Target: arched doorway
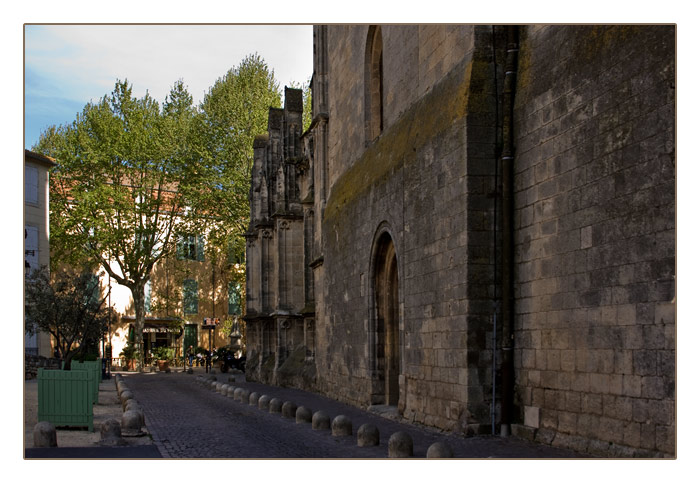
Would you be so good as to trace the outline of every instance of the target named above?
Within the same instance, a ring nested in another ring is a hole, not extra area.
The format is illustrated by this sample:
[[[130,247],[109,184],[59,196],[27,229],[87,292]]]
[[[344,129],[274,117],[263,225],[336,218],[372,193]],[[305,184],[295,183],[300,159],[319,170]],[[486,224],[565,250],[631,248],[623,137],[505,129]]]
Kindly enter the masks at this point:
[[[372,404],[398,405],[399,399],[399,376],[401,368],[401,353],[399,319],[399,282],[397,256],[393,240],[388,232],[383,232],[376,242],[372,273],[372,287],[373,309],[370,339],[372,364],[373,368]]]

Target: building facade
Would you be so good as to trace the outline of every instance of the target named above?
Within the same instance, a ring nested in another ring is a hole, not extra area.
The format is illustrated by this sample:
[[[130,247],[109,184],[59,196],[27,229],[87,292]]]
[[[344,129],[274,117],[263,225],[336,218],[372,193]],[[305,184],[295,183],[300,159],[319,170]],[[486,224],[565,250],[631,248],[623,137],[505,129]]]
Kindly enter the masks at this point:
[[[24,262],[25,276],[29,275],[31,271],[44,267],[48,269],[50,262],[49,235],[49,170],[57,163],[51,158],[25,149],[24,160]],[[24,345],[25,353],[46,357],[52,357],[53,353],[49,334],[39,333],[32,335],[25,335]]]
[[[243,266],[242,261],[225,256],[214,259],[205,252],[206,242],[204,234],[178,235],[176,254],[163,259],[155,265],[150,280],[145,287],[144,353],[149,361],[149,354],[157,347],[175,348],[175,357],[182,357],[190,345],[207,349],[219,348],[232,344],[231,335],[241,334],[242,297],[245,290],[241,285]],[[101,280],[102,294],[107,296],[107,304],[113,308],[114,322],[110,327],[107,338],[114,367],[124,362],[119,355],[128,342],[133,340],[135,314],[131,290],[112,281],[104,273]],[[210,325],[215,319],[218,324]]]
[[[642,26],[335,25],[314,27],[313,123],[307,133],[300,132],[300,91],[287,90],[285,109],[271,110],[268,134],[256,138],[247,251],[248,378],[311,389],[360,407],[389,406],[404,419],[465,434],[511,434],[598,455],[663,456],[675,454],[675,26]]]

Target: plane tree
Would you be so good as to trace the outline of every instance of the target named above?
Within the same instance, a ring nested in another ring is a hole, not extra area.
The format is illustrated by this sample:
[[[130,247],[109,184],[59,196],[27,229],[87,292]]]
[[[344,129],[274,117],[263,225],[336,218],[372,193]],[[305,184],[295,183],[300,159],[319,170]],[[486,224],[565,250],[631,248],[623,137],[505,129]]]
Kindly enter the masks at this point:
[[[193,124],[196,112],[190,95],[181,81],[175,83],[162,106],[147,94],[141,98],[134,98],[131,87],[126,80],[116,82],[113,92],[96,102],[88,103],[72,124],[50,129],[43,134],[35,150],[57,159],[58,164],[51,173],[50,216],[52,263],[78,265],[89,263],[97,264],[115,281],[131,290],[135,313],[135,344],[142,360],[143,330],[145,318],[144,289],[156,264],[175,250],[176,230],[184,230],[198,222],[198,208],[193,203],[203,188],[204,168],[196,162],[199,150]]]

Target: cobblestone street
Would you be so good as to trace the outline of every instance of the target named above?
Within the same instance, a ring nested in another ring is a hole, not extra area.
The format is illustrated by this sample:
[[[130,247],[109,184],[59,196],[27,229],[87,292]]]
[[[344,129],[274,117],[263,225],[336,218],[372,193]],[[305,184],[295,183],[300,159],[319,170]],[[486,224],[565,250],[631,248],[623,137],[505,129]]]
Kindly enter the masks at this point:
[[[404,431],[410,434],[414,443],[414,458],[425,458],[428,447],[434,442],[441,441],[449,444],[457,458],[573,458],[582,456],[573,452],[535,444],[514,438],[486,437],[462,438],[395,421],[313,394],[297,390],[244,382],[242,374],[236,377],[235,387],[241,387],[310,408],[313,412],[323,410],[332,418],[343,413],[353,421],[353,436],[332,436],[330,430],[313,430],[310,424],[296,423],[294,419],[283,418],[279,413],[271,413],[224,396],[196,382],[196,375],[175,372],[167,373],[125,374],[124,380],[144,410],[146,424],[164,458],[386,458],[388,454],[388,439],[394,432]],[[364,423],[373,423],[380,430],[380,445],[372,447],[357,447],[356,431]],[[229,382],[229,374],[216,374],[218,381]]]

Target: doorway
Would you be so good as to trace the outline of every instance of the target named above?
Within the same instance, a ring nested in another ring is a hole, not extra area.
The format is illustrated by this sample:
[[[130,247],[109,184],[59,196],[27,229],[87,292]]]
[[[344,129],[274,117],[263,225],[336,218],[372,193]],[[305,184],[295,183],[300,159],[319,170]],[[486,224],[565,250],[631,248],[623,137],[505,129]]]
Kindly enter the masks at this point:
[[[399,383],[399,377],[401,365],[401,352],[399,322],[399,283],[397,258],[394,243],[388,232],[383,232],[377,241],[374,260],[373,281],[374,322],[371,335],[373,349],[371,354],[373,359],[373,390],[372,399],[374,404],[382,404],[394,406],[398,405],[400,392]]]

